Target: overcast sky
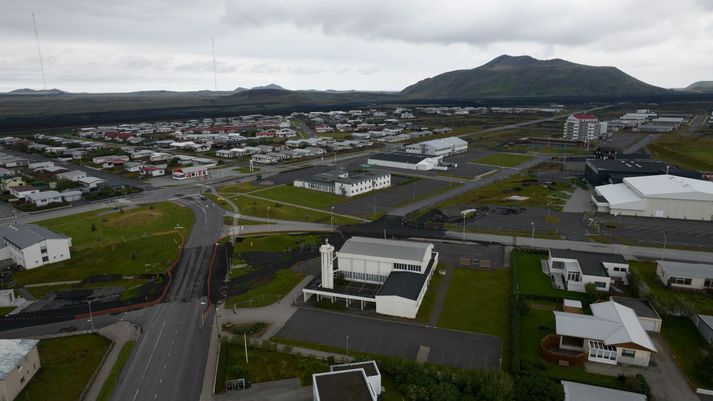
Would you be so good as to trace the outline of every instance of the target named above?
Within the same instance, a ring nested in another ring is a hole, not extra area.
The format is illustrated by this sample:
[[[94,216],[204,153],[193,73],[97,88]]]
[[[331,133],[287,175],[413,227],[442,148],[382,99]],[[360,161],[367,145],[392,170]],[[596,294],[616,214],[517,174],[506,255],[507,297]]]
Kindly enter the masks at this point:
[[[35,12],[48,87],[77,92],[120,92],[142,90],[201,90],[214,88],[211,37],[215,40],[218,90],[276,83],[290,89],[317,89],[400,90],[418,80],[451,70],[474,68],[501,54],[528,55],[541,59],[558,58],[585,64],[615,66],[645,82],[664,87],[682,87],[698,80],[713,80],[713,0],[500,0],[496,1],[452,0],[99,0],[0,0],[0,92],[26,87],[43,88],[31,14]]]

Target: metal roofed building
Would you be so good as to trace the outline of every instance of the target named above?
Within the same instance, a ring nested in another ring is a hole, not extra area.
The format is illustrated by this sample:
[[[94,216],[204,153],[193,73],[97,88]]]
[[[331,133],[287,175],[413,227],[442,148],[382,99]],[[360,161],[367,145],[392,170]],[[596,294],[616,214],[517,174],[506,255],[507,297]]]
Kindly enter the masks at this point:
[[[37,348],[38,340],[30,339],[0,339],[0,383],[3,389],[0,395],[0,400],[7,401],[14,400],[17,396],[25,387],[40,368],[40,363],[39,354]]]
[[[293,187],[303,188],[335,194],[350,197],[380,189],[391,187],[391,174],[387,173],[368,173],[352,175],[345,171],[336,171],[317,174],[311,177],[293,180]]]
[[[440,165],[443,156],[434,156],[418,155],[401,152],[396,153],[384,153],[373,155],[368,158],[367,163],[371,165],[411,170],[418,170],[425,171],[437,169],[438,170],[446,170],[446,168]]]
[[[313,384],[313,401],[377,401],[377,396],[366,375],[364,369],[359,368],[357,369],[345,370],[313,374],[312,378]]]
[[[640,323],[636,314],[632,309],[612,301],[591,304],[592,315],[586,315],[566,312],[554,311],[556,323],[556,334],[560,336],[560,348],[578,352],[587,352],[589,361],[615,365],[619,363],[640,366],[648,366],[652,352],[657,352],[656,347]]]
[[[651,304],[650,302],[644,299],[632,298],[617,296],[611,296],[610,300],[627,307],[631,308],[636,314],[642,327],[647,331],[660,333],[662,322],[661,317]]]
[[[662,161],[656,160],[637,160],[615,159],[588,159],[585,163],[585,178],[591,186],[595,186],[621,183],[625,177],[633,177],[667,174],[696,179],[701,179],[702,175],[700,172],[673,167]]]
[[[712,221],[713,217],[713,182],[664,174],[659,175],[624,178],[622,183],[599,186],[595,187],[595,192],[592,196],[592,201],[596,206],[599,212],[607,212],[614,215],[621,215]]]
[[[556,288],[579,292],[585,292],[585,286],[590,283],[594,283],[599,291],[609,291],[612,280],[626,283],[629,266],[628,262],[621,256],[587,252],[551,249],[548,254],[547,264],[548,274]]]
[[[561,381],[565,396],[564,401],[643,401],[647,401],[647,397],[642,394],[596,386],[566,381]]]
[[[458,137],[451,137],[447,138],[437,139],[411,144],[405,146],[405,152],[413,154],[418,154],[434,156],[449,156],[466,152],[468,148],[468,142]]]
[[[709,264],[702,264],[668,261],[663,260],[657,262],[657,267],[656,274],[660,281],[666,286],[670,288],[674,288],[694,290],[708,290],[713,289],[713,265]]]
[[[31,224],[25,225],[11,225],[0,227],[0,259],[12,259],[16,264],[28,269],[66,260],[71,258],[70,250],[71,244],[71,238],[65,236],[39,226]]]
[[[366,304],[375,304],[376,312],[380,314],[410,318],[415,318],[438,261],[438,252],[434,251],[433,244],[410,241],[389,240],[361,237],[353,237],[345,242],[340,251],[335,253],[334,247],[327,242],[320,247],[321,259],[321,279],[316,279],[302,291],[306,302],[313,294],[319,299],[326,298],[333,302],[342,298],[348,306],[353,301],[359,302],[362,308]],[[350,292],[334,278],[337,276],[349,282],[363,283],[376,289],[372,292],[364,294]]]

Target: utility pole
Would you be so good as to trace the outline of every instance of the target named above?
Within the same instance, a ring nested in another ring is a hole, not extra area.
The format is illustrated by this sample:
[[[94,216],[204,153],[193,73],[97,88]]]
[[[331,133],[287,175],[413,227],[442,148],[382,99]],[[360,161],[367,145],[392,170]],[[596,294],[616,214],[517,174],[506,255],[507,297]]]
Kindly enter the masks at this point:
[[[248,356],[248,351],[247,344],[246,333],[244,333],[244,343],[245,355],[246,365],[247,365],[249,361]]]
[[[661,260],[663,263],[666,250],[667,242],[667,237],[665,232],[662,232],[662,233],[664,237],[664,242],[661,256]]]
[[[534,249],[534,239],[535,227],[534,222],[531,222],[532,227],[531,242],[531,248]]]
[[[91,327],[92,331],[95,331],[95,329],[93,321],[93,317],[92,313],[91,304],[93,301],[89,300],[91,301],[87,301],[89,310],[90,319]]]

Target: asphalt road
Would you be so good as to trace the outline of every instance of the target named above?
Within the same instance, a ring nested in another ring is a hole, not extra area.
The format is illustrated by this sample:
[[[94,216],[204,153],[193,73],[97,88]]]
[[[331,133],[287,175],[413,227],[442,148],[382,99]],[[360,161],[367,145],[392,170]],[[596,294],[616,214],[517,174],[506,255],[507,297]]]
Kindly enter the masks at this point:
[[[501,341],[499,337],[423,326],[311,309],[299,309],[287,322],[276,336],[355,351],[392,356],[415,360],[421,347],[428,347],[426,360],[431,363],[468,369],[496,369],[500,367],[501,357]]]
[[[185,251],[178,265],[167,303],[161,304],[148,310],[141,323],[142,334],[116,386],[112,401],[145,401],[157,400],[194,401],[199,399],[203,383],[205,362],[207,358],[211,332],[212,313],[205,315],[207,304],[206,290],[207,274],[214,244],[221,232],[223,211],[211,202],[195,198],[180,200],[194,211],[197,218],[186,244]]]

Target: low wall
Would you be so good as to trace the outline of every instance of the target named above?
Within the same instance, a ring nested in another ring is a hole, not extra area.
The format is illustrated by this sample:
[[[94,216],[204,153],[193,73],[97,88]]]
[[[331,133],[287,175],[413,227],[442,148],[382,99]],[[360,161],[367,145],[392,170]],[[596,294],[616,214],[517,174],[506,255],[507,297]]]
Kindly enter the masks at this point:
[[[587,359],[587,352],[581,352],[580,354],[562,353],[558,352],[560,341],[560,336],[552,334],[549,334],[541,340],[540,355],[545,359],[551,362],[559,364],[562,361],[566,361],[571,366],[584,364]]]

